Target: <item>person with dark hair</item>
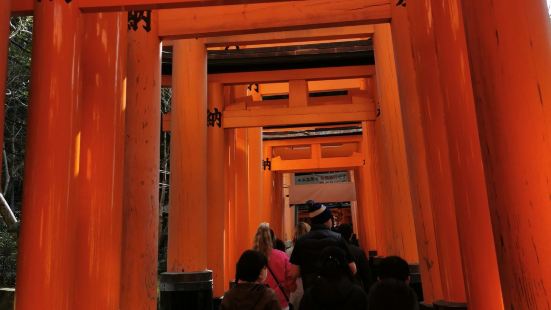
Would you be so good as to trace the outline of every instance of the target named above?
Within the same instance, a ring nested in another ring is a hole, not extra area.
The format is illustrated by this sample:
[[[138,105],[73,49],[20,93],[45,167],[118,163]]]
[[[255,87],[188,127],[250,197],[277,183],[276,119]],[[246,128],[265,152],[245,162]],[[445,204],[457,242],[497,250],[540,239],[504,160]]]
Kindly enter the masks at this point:
[[[309,287],[320,273],[322,264],[321,258],[321,254],[324,249],[331,246],[336,246],[341,248],[345,253],[347,264],[352,274],[356,274],[356,265],[344,239],[337,233],[330,230],[333,225],[332,216],[330,209],[323,205],[310,200],[308,203],[309,216],[312,226],[309,232],[296,241],[290,260],[291,264],[291,276],[295,279],[301,276],[303,281],[304,291]]]
[[[419,304],[415,292],[403,281],[391,278],[385,278],[373,285],[368,296],[368,310],[419,310]]]
[[[319,275],[308,289],[306,290],[300,306],[301,310],[327,310],[331,309],[350,310],[365,310],[367,307],[367,295],[360,286],[354,283],[352,273],[348,265],[348,261],[344,250],[335,246],[329,246],[324,249],[321,255],[322,267]]]
[[[236,286],[225,293],[221,305],[221,310],[280,310],[281,308],[278,299],[273,290],[263,284],[267,276],[267,268],[268,260],[265,255],[257,251],[251,250],[247,250],[240,257],[236,265]]]
[[[369,262],[365,253],[360,247],[353,244],[352,242],[353,230],[352,225],[348,224],[341,224],[337,230],[341,235],[346,242],[355,262],[356,262],[358,272],[355,277],[356,281],[364,288],[365,292],[369,292],[369,289],[373,283],[373,279],[371,270],[369,266]]]
[[[280,251],[285,252],[286,252],[286,248],[285,243],[276,236],[274,231],[270,227],[270,232],[273,242],[273,248]]]
[[[409,264],[405,260],[398,256],[389,256],[382,259],[378,267],[378,279],[382,280],[390,278],[405,282],[408,285],[410,276],[409,271]]]

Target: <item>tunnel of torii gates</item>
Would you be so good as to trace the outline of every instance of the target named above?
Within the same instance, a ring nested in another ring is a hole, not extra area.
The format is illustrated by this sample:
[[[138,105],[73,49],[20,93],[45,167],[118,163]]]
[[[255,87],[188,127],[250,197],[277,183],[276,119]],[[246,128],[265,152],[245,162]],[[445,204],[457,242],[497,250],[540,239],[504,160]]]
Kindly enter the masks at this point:
[[[25,166],[23,218],[20,232],[17,283],[17,309],[157,309],[157,250],[159,200],[160,90],[163,83],[173,87],[172,111],[164,126],[171,130],[171,182],[168,257],[169,272],[213,270],[215,295],[220,297],[232,277],[236,257],[252,243],[252,233],[259,221],[270,221],[277,232],[281,231],[281,173],[289,171],[343,167],[354,171],[358,193],[358,230],[363,247],[383,255],[400,255],[420,266],[426,300],[467,301],[470,309],[550,309],[551,291],[551,28],[545,0],[476,1],[316,0],[291,1],[125,0],[0,0],[0,72],[6,72],[9,15],[34,15],[31,91]],[[273,44],[372,37],[376,65],[370,66],[217,74],[207,75],[207,46]],[[332,141],[308,140],[309,157],[286,160],[274,150],[279,146],[262,142],[261,126],[361,122],[361,139],[345,137]],[[288,83],[289,100],[262,103],[255,93],[248,97],[243,84]],[[360,80],[345,96],[309,98],[308,91],[315,81]],[[173,44],[173,76],[161,77],[161,44]],[[332,144],[350,145],[346,154],[331,153],[326,146]]]

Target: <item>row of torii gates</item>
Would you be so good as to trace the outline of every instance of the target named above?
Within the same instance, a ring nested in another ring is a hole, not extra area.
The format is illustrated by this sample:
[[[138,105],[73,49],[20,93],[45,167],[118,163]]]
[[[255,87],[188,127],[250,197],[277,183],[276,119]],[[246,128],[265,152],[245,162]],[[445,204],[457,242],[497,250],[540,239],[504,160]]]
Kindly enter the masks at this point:
[[[276,220],[278,171],[261,170],[262,152],[261,127],[276,124],[300,124],[361,121],[363,137],[349,159],[359,185],[360,236],[364,246],[383,255],[398,254],[420,264],[426,300],[468,301],[470,309],[549,309],[551,297],[551,28],[544,0],[474,1],[304,0],[300,1],[118,0],[0,0],[0,18],[0,71],[5,73],[9,14],[34,14],[32,74],[25,170],[23,219],[20,233],[17,284],[17,309],[156,309],[160,100],[161,84],[171,83],[174,91],[171,116],[171,180],[168,261],[169,271],[214,269],[216,295],[220,295],[231,278],[237,252],[250,246],[252,231],[259,220]],[[373,38],[376,66],[230,74],[207,75],[206,47],[232,44],[245,45],[367,37]],[[361,79],[362,85],[345,96],[315,103],[307,94],[310,81]],[[244,83],[289,83],[289,100],[266,105],[244,97]],[[173,76],[161,77],[161,42],[174,45]],[[324,142],[311,142],[312,155],[321,155]],[[268,194],[251,198],[253,192]]]

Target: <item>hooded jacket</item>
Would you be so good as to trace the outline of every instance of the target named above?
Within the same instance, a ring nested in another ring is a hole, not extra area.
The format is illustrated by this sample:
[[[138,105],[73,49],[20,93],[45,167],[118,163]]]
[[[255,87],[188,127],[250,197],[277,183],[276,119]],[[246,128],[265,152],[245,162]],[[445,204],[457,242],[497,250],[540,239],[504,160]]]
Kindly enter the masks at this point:
[[[224,294],[224,296],[220,310],[280,310],[281,308],[277,297],[273,290],[262,284],[250,283],[240,283]]]

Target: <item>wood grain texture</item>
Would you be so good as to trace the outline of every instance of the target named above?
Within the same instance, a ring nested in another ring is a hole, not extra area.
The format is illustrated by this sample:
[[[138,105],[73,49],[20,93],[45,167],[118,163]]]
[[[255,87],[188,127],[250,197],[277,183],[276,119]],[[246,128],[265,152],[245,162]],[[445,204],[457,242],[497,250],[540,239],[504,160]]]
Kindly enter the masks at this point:
[[[402,7],[393,7],[392,12],[393,18],[391,23],[393,39],[396,49],[396,60],[400,97],[406,104],[401,105],[404,128],[404,136],[408,161],[408,165],[410,169],[410,181],[412,194],[413,212],[419,255],[419,261],[425,301],[429,303],[443,298],[442,281],[440,271],[438,251],[436,244],[436,235],[434,225],[434,219],[432,210],[431,189],[429,185],[428,168],[429,164],[427,160],[426,147],[423,125],[421,118],[419,94],[417,88],[417,79],[411,47],[412,42],[409,30],[409,21],[406,9]]]
[[[470,308],[502,309],[503,304],[493,237],[481,151],[471,80],[460,1],[453,0],[440,3],[433,1],[431,8],[433,23],[435,46],[437,52],[437,66],[440,70],[440,81],[448,141],[455,202],[463,265],[465,277],[468,303]],[[484,285],[479,282],[481,275],[486,279]]]
[[[431,13],[431,1],[423,1],[409,2],[406,9],[409,17],[409,28],[411,36],[411,50],[414,56],[417,87],[419,98],[418,102],[424,137],[426,142],[425,146],[428,177],[436,238],[436,243],[438,250],[439,266],[441,271],[443,294],[445,299],[449,301],[462,302],[466,300],[460,249],[453,191],[453,183],[451,174],[446,120],[444,116],[444,103],[441,91],[440,72],[438,65],[438,58]]]
[[[175,272],[204,270],[207,266],[207,174],[207,116],[207,55],[203,42],[194,39],[178,41],[174,47],[174,78],[175,86],[173,90],[171,128],[171,185],[169,227],[168,250],[168,271]]]
[[[189,8],[207,6],[214,6],[238,4],[247,4],[267,2],[288,1],[306,1],[304,0],[159,0],[80,0],[78,4],[81,9],[86,12],[100,12],[117,11],[140,10],[179,8]],[[12,14],[19,15],[33,15],[33,0],[5,0],[12,3]]]
[[[496,2],[488,0],[474,1],[461,1],[477,116],[488,195],[505,309],[550,309],[551,296],[551,192],[551,56],[551,26],[545,1],[541,0]]]
[[[341,26],[373,24],[390,21],[390,4],[388,0],[341,0],[337,1],[325,0],[307,0],[303,1],[280,2],[210,7],[200,7],[189,9],[161,10],[161,24],[160,37],[168,38],[208,37],[226,35],[235,35],[267,32],[297,30]]]
[[[379,174],[378,172],[381,192],[380,214],[384,217],[381,234],[378,238],[378,246],[383,255],[398,255],[411,262],[419,262],[413,218],[411,194],[409,180],[409,170],[407,164],[403,129],[398,88],[393,46],[390,25],[386,24],[375,25],[374,47],[376,62],[378,97],[381,109],[381,113],[375,122],[375,132]]]

